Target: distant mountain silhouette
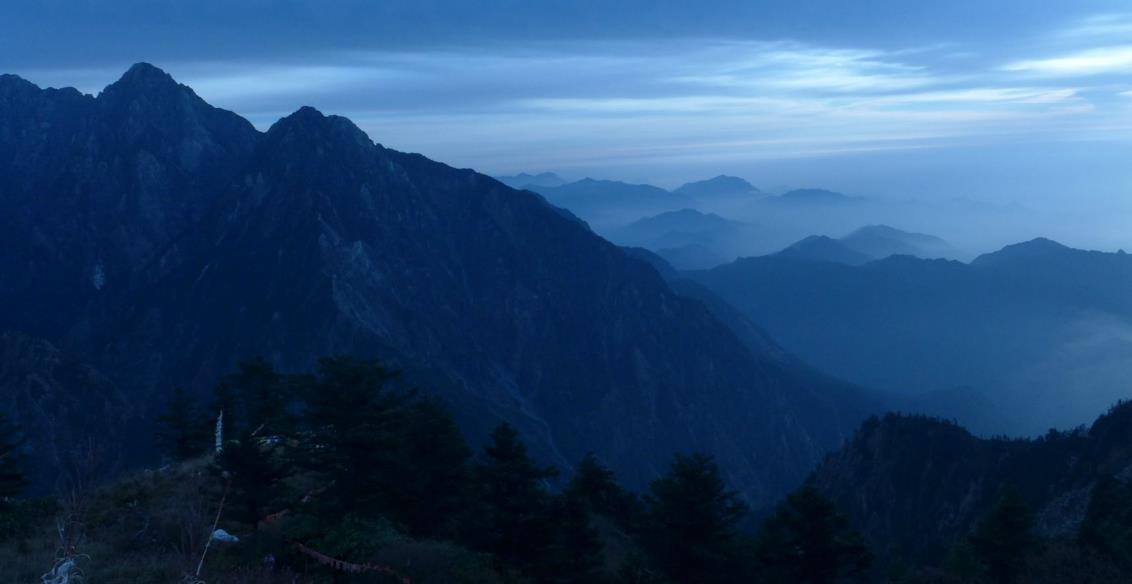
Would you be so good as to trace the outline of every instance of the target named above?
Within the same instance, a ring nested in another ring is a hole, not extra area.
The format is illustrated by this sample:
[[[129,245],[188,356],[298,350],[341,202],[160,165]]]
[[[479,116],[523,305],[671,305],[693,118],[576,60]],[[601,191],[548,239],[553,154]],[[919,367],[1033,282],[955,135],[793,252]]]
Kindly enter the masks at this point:
[[[555,187],[563,185],[567,182],[556,174],[551,172],[545,172],[533,175],[526,173],[508,176],[497,176],[496,179],[513,188],[530,190],[533,187]]]
[[[575,182],[553,187],[532,186],[531,190],[538,192],[553,204],[569,210],[599,229],[623,225],[644,216],[691,207],[692,203],[690,198],[650,185],[586,178]]]
[[[971,264],[896,256],[856,266],[789,259],[779,255],[744,259],[706,271],[689,274],[766,329],[783,347],[824,371],[864,385],[907,395],[970,387],[1008,416],[992,423],[980,412],[957,418],[977,424],[975,431],[1039,433],[1050,427],[1080,424],[1117,399],[1131,395],[1126,381],[1132,370],[1126,357],[1132,345],[1132,255],[1075,250],[1047,240],[1034,240],[976,258]]]
[[[735,259],[748,244],[760,235],[757,227],[709,213],[704,213],[690,209],[682,209],[641,219],[607,234],[610,240],[621,245],[638,246],[658,252],[679,269],[701,269],[711,267]]]
[[[837,263],[849,265],[859,265],[871,261],[875,257],[856,250],[841,241],[824,236],[810,236],[786,248],[774,255],[778,257],[796,260],[800,260]]]
[[[755,186],[742,178],[724,175],[705,180],[687,183],[675,189],[674,193],[695,198],[707,198],[719,196],[746,195],[750,196],[762,194]]]
[[[861,201],[861,198],[849,196],[838,192],[821,189],[797,189],[786,192],[776,197],[767,200],[779,204],[802,205],[842,205]]]
[[[780,257],[803,260],[825,261],[850,265],[860,265],[870,261],[894,255],[906,255],[925,258],[952,257],[957,253],[942,239],[929,235],[905,232],[885,225],[874,225],[861,228],[839,239],[835,239],[825,236],[810,236],[791,245],[776,254]]]
[[[236,361],[261,354],[285,371],[308,370],[322,354],[379,355],[449,403],[469,437],[476,441],[502,419],[517,425],[540,459],[566,467],[592,449],[635,488],[659,475],[673,452],[702,450],[716,455],[730,482],[754,504],[768,503],[798,482],[827,451],[841,442],[871,407],[856,388],[814,375],[778,351],[756,351],[701,302],[674,292],[656,270],[589,231],[584,224],[531,193],[512,189],[495,179],[376,145],[349,120],[302,107],[261,133],[235,114],[214,108],[153,66],[138,65],[95,98],[70,90],[42,90],[17,78],[0,79],[0,285],[0,328],[31,332],[96,367],[116,391],[149,421],[179,383],[201,397]],[[620,200],[630,206],[683,199],[657,188],[589,180],[541,190],[555,203]],[[56,393],[91,392],[89,384],[59,378]],[[14,403],[24,385],[0,383],[0,404]],[[137,461],[138,441],[124,441],[121,447]],[[61,417],[27,429],[46,433]],[[76,394],[58,403],[86,403]]]
[[[870,225],[859,229],[841,238],[840,241],[848,247],[873,258],[883,258],[892,255],[908,255],[925,258],[954,258],[957,252],[944,240],[931,235],[907,232],[885,225]]]

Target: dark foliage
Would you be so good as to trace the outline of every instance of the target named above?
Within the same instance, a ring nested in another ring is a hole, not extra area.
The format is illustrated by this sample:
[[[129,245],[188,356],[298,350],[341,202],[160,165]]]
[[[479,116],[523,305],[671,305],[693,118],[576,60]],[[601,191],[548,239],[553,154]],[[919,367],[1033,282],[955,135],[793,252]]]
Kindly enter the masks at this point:
[[[192,399],[182,387],[178,386],[174,390],[172,397],[166,412],[157,418],[159,426],[156,435],[158,445],[165,454],[175,461],[183,461],[200,455],[207,449],[209,438],[207,424],[199,415]]]
[[[735,492],[727,489],[716,464],[706,454],[676,455],[665,476],[653,481],[645,501],[648,507],[641,535],[642,543],[654,561],[671,580],[678,583],[732,582],[740,572],[738,524],[748,510]]]
[[[245,430],[237,440],[227,441],[215,461],[216,469],[226,486],[232,518],[245,524],[254,526],[269,513],[278,510],[284,490],[283,480],[287,475],[287,468],[269,442]]]
[[[836,510],[833,504],[809,484],[786,498],[765,523],[756,543],[757,557],[769,582],[805,584],[830,584],[843,581],[865,581],[872,558],[860,534],[851,529],[847,518]]]
[[[552,530],[552,499],[545,482],[558,473],[555,469],[538,465],[529,455],[515,428],[504,422],[492,432],[475,472],[483,508],[484,531],[481,535],[483,549],[490,552],[502,562],[532,576],[546,573],[553,539]]]
[[[10,423],[4,414],[0,412],[0,506],[5,505],[7,501],[20,495],[27,486],[28,482],[25,473],[26,459],[22,451],[23,442],[14,425]]]

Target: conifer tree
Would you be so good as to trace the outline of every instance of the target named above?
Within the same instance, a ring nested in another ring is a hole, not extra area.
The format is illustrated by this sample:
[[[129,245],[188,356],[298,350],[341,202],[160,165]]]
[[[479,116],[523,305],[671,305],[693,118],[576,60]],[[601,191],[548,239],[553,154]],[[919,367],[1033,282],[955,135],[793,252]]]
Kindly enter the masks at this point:
[[[174,387],[173,396],[165,413],[158,417],[158,429],[156,433],[158,444],[162,451],[174,460],[179,461],[190,459],[203,453],[207,447],[207,434],[204,420],[199,418],[194,403],[183,387]]]
[[[774,514],[765,522],[756,544],[756,554],[761,566],[770,582],[786,584],[829,584],[846,580],[864,580],[871,562],[871,556],[861,536],[850,528],[847,518],[836,510],[834,505],[809,484],[790,495],[777,508]]]
[[[406,407],[399,423],[393,424],[395,451],[387,475],[393,479],[382,483],[384,505],[391,517],[417,535],[429,536],[450,535],[455,526],[456,519],[467,505],[470,452],[459,429],[445,408],[436,400],[419,400]]]
[[[1031,512],[1015,489],[1009,489],[1002,496],[995,506],[983,520],[978,527],[970,542],[973,552],[986,569],[988,577],[996,584],[1014,584],[1020,582],[1026,555],[1036,544],[1032,529],[1033,518]]]
[[[632,494],[628,492],[617,483],[613,472],[599,462],[596,456],[590,451],[578,464],[572,477],[565,490],[566,495],[574,498],[592,512],[604,515],[621,523],[623,527],[632,520],[636,512],[637,501]]]
[[[22,442],[14,425],[10,423],[4,414],[0,412],[0,507],[8,501],[17,497],[29,486],[26,474],[26,460],[22,453]]]
[[[550,560],[544,576],[546,582],[557,584],[600,584],[607,581],[604,571],[604,557],[602,544],[597,531],[591,523],[591,516],[588,505],[576,495],[567,493],[555,500],[552,520],[555,533],[554,541],[549,552]]]
[[[644,546],[657,566],[673,581],[679,583],[706,583],[734,581],[740,576],[737,525],[747,511],[747,506],[739,500],[736,492],[727,489],[716,465],[710,457],[703,454],[686,455],[676,454],[666,475],[652,482],[649,495],[644,499],[648,508],[641,534]]]
[[[544,482],[558,473],[554,468],[538,466],[529,455],[515,428],[504,422],[492,432],[488,443],[484,448],[482,461],[477,470],[477,477],[486,515],[486,524],[481,545],[498,559],[528,575],[537,578],[544,572],[549,559],[548,550],[553,540],[550,501]]]
[[[398,431],[414,393],[394,388],[392,381],[398,376],[376,361],[367,361],[349,357],[331,357],[320,360],[317,378],[308,380],[308,385],[301,391],[305,396],[304,422],[308,433],[304,440],[303,464],[320,475],[328,490],[321,500],[337,507],[341,513],[356,513],[366,517],[375,517],[387,510],[389,493],[402,478],[398,475],[398,462],[401,457]]]

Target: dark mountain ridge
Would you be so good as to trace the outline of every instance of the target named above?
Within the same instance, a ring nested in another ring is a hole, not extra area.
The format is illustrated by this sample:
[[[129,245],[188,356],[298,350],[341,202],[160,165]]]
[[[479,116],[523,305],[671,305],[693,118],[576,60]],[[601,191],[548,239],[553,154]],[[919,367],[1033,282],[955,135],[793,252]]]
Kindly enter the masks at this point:
[[[3,148],[41,152],[9,166],[0,199],[19,219],[6,235],[27,253],[0,266],[7,286],[3,305],[0,322],[21,329],[21,316],[55,312],[58,322],[43,335],[97,365],[140,407],[153,412],[176,383],[202,394],[238,360],[260,354],[288,372],[309,368],[320,355],[342,353],[383,357],[444,396],[473,440],[501,419],[518,425],[542,459],[565,466],[593,449],[632,486],[657,475],[673,451],[703,450],[716,455],[729,480],[755,504],[768,502],[798,481],[826,451],[838,444],[870,407],[855,389],[815,375],[776,352],[754,350],[699,302],[674,293],[651,266],[630,257],[531,193],[514,190],[491,178],[378,146],[348,120],[304,107],[261,134],[232,113],[215,110],[156,68],[139,64],[97,98],[21,87],[20,115],[9,115],[9,102],[0,102]],[[62,135],[44,142],[34,129],[47,125]],[[40,296],[61,283],[80,293]],[[89,228],[67,230],[89,216]],[[51,280],[41,278],[41,266],[50,266]]]
[[[954,423],[918,416],[889,415],[868,420],[844,448],[829,456],[811,477],[816,485],[846,511],[882,556],[910,562],[941,563],[959,540],[970,534],[979,521],[1007,490],[1017,492],[1034,513],[1036,534],[1051,538],[1075,538],[1084,523],[1098,485],[1112,479],[1126,484],[1132,477],[1132,405],[1124,402],[1098,418],[1088,429],[1050,433],[1038,439],[979,439]]]
[[[1034,240],[982,256],[971,263],[897,256],[856,266],[826,262],[800,261],[778,256],[747,258],[707,271],[688,273],[763,327],[790,352],[831,374],[872,388],[908,395],[964,388],[982,394],[1000,412],[1020,412],[995,424],[972,426],[977,432],[1038,434],[1051,427],[1070,427],[1085,422],[1113,401],[1127,396],[1127,332],[1132,321],[1132,260],[1125,254],[1076,250],[1045,240]],[[974,417],[959,416],[961,421],[972,424],[983,415],[973,411]]]

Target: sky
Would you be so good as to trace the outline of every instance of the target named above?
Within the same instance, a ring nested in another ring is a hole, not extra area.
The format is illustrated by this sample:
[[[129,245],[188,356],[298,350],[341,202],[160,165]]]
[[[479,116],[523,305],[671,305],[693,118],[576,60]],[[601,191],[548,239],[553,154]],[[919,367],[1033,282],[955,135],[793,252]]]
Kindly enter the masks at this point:
[[[1059,209],[1080,205],[1132,209],[1132,3],[1114,1],[962,0],[923,3],[906,0],[735,0],[684,2],[669,0],[328,1],[324,0],[4,0],[0,5],[0,72],[16,73],[42,86],[72,86],[95,94],[137,60],[155,63],[215,105],[241,113],[262,129],[304,104],[349,117],[383,145],[494,174],[555,171],[569,178],[591,176],[670,185],[723,173],[740,175],[760,186],[817,186],[882,197],[962,197]]]

